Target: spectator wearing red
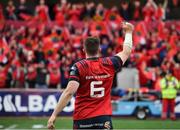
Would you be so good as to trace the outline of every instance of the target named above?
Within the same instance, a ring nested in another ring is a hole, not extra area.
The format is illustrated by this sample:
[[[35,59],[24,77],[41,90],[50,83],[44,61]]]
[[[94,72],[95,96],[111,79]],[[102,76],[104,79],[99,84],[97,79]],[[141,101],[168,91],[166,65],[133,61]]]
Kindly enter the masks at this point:
[[[48,12],[49,14],[49,9],[47,5],[45,5],[45,0],[40,0],[40,2],[38,6],[36,6],[36,10],[34,11],[36,11],[36,15],[35,18],[39,21],[45,23],[49,21],[50,20],[49,16]]]
[[[13,0],[9,0],[8,3],[7,7],[6,8],[6,14],[8,15],[6,15],[8,19],[15,20],[17,19],[17,17],[15,13],[16,8],[13,2]]]
[[[144,44],[147,42],[145,40],[147,39],[145,39],[148,34],[147,32],[147,28],[145,22],[143,21],[139,22],[138,22],[135,27],[134,40],[133,38],[134,42],[134,46],[136,47],[136,45],[142,43],[140,44]]]
[[[4,20],[3,7],[0,3],[0,20]]]
[[[141,20],[142,18],[142,14],[141,7],[142,9],[141,5],[140,0],[135,0],[133,4],[134,5],[133,10],[133,17],[132,15],[133,20]]]
[[[55,88],[53,89],[58,88],[62,87],[61,86],[60,82],[61,84],[60,78],[61,80],[61,76],[58,64],[55,63],[51,64],[50,62],[49,67],[49,74],[47,76],[47,82],[48,88]]]
[[[138,20],[142,19],[142,14],[141,7],[142,9],[141,5],[140,0],[135,0],[134,3],[134,12],[133,10],[134,14],[133,12],[133,18],[134,20]]]
[[[0,5],[0,31],[2,29],[4,25],[4,22],[5,18],[4,20],[3,8],[1,4]]]
[[[155,81],[153,89],[159,92],[161,91],[161,84],[162,74],[162,70],[159,68],[157,68],[156,71],[156,77],[157,77]]]
[[[155,18],[158,20],[165,20],[166,18],[166,13],[167,9],[166,11],[167,8],[168,0],[164,0],[164,1],[163,5],[162,3],[159,3],[157,9],[156,8]]]
[[[75,28],[75,33],[71,35],[72,43],[72,47],[77,49],[82,47],[83,36],[82,35],[83,30],[80,28],[76,29]]]
[[[116,6],[112,7],[109,11],[108,9],[105,13],[105,19],[108,24],[110,27],[110,29],[115,30],[119,28],[120,24],[118,23],[120,23],[124,20],[123,19],[119,14],[118,10]]]
[[[71,4],[66,1],[68,0],[58,0],[57,4],[54,6],[54,10],[56,13],[60,11],[61,12],[65,15],[67,15],[67,13],[71,5]]]
[[[10,49],[5,38],[1,38],[0,41],[0,63],[6,64],[8,61],[8,57],[10,50]]]
[[[0,63],[0,90],[2,88],[6,88],[7,86],[6,87],[7,77],[7,70],[4,68],[2,63]]]
[[[180,63],[176,63],[173,69],[173,74],[180,82]]]
[[[12,74],[12,80],[11,84],[13,88],[24,88],[25,78],[24,67],[20,60],[18,56],[16,54],[16,58],[12,61],[12,65],[11,66],[10,71]]]
[[[143,62],[142,65],[141,65],[139,70],[140,82],[141,85],[147,87],[151,89],[153,88],[153,82],[155,79],[155,75],[154,70],[149,68],[149,70],[145,62]]]
[[[155,2],[153,1],[155,0],[147,0],[147,2],[142,11],[143,11],[144,19],[147,23],[148,22],[154,19],[156,18],[154,17],[157,9],[157,6]]]
[[[78,7],[78,4],[73,4],[71,10],[70,8],[68,12],[69,20],[72,20],[73,22],[78,21],[80,17],[81,11]]]
[[[25,77],[26,81],[25,86],[26,84],[26,88],[35,88],[37,74],[37,70],[36,72],[37,65],[35,64],[28,64],[26,68],[26,73]]]
[[[62,13],[65,21],[61,20],[62,15],[56,20],[61,22],[56,26],[57,24],[41,24],[38,26],[36,21],[35,25],[29,26],[29,22],[24,22],[21,26],[21,22],[7,23],[1,35],[7,42],[3,48],[0,48],[1,55],[0,56],[0,61],[3,61],[3,64],[11,61],[10,58],[18,55],[21,64],[18,68],[28,69],[27,64],[33,61],[33,64],[38,64],[43,61],[43,62],[48,63],[53,60],[56,61],[62,61],[61,68],[61,78],[62,86],[66,86],[70,66],[77,60],[77,57],[83,58],[84,56],[82,49],[82,40],[89,35],[96,35],[102,37],[106,36],[109,39],[107,44],[103,44],[104,47],[103,54],[108,55],[114,54],[117,51],[122,49],[122,33],[119,25],[120,25],[122,18],[117,11],[117,7],[115,6],[110,9],[105,8],[103,4],[97,4],[97,8],[93,2],[84,5],[80,4],[75,4],[79,12],[80,10],[80,15],[75,13],[70,14],[70,10],[73,5],[72,5],[65,0],[61,0],[55,10],[58,12]],[[151,12],[151,8],[150,11],[149,21],[140,21],[135,23],[135,32],[134,36],[135,50],[139,50],[133,53],[127,66],[137,66],[140,71],[141,76],[140,80],[144,80],[142,86],[146,82],[153,79],[154,81],[154,74],[149,73],[147,70],[151,67],[159,69],[164,66],[172,69],[174,75],[178,76],[178,67],[176,67],[178,63],[174,60],[174,62],[165,60],[165,58],[171,59],[178,56],[176,55],[179,50],[179,37],[177,31],[179,27],[178,22],[165,22],[157,17],[162,17],[162,13],[157,13],[158,9]],[[48,21],[47,5],[43,4],[38,7],[37,19],[45,23]],[[139,15],[138,9],[139,5],[138,0],[134,0],[134,5],[137,1],[137,10],[133,12],[133,19],[138,19]],[[124,8],[131,8],[131,3],[127,4],[125,0]],[[172,0],[175,1],[176,9],[179,5],[177,0]],[[153,0],[148,0],[151,1],[150,7],[154,9],[154,5],[152,5]],[[146,66],[142,66],[142,61],[145,61]],[[141,12],[143,7],[140,4]],[[168,4],[173,3],[170,0]],[[85,8],[83,12],[81,8]],[[39,69],[35,72],[39,73]],[[139,59],[135,56],[141,57]],[[157,8],[161,7],[160,4]],[[2,40],[0,43],[2,46]],[[145,51],[147,53],[141,53]],[[44,79],[46,79],[46,75]]]
[[[55,20],[59,26],[63,26],[65,21],[66,13],[66,11],[68,7],[67,8],[67,4],[66,0],[59,0],[59,2],[54,6],[53,10],[55,14]]]
[[[98,21],[93,21],[90,25],[90,34],[93,36],[107,35],[108,34],[107,25],[105,21],[97,20]]]
[[[179,81],[180,79],[180,51],[173,57],[174,63],[175,64],[173,70],[173,74]]]

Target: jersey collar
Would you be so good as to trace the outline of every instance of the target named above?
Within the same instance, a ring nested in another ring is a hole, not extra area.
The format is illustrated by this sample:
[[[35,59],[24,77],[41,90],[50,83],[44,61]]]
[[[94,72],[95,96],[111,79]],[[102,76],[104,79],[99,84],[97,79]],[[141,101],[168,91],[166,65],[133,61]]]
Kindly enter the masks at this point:
[[[100,57],[89,57],[91,58],[87,58],[87,60],[96,60]]]

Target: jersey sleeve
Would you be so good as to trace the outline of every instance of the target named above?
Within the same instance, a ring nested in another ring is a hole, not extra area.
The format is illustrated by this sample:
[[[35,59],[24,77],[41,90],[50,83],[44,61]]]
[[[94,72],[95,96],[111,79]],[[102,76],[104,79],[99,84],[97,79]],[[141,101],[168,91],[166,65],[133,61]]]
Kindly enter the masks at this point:
[[[71,67],[69,77],[69,81],[73,81],[72,80],[79,82],[79,75],[78,66],[77,68],[76,64],[75,64]]]
[[[111,56],[113,57],[110,57],[111,62],[112,61],[115,71],[116,72],[120,71],[122,67],[123,63],[120,57],[116,56]]]

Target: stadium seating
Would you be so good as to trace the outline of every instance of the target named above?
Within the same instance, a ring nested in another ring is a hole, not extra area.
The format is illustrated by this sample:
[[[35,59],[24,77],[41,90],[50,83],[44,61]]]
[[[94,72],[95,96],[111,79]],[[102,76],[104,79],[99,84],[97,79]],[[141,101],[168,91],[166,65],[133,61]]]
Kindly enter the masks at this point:
[[[123,38],[123,34],[120,23],[125,20],[129,20],[135,25],[134,38],[134,50],[131,56],[125,65],[128,68],[138,68],[139,74],[140,86],[158,90],[159,86],[158,82],[162,72],[167,69],[172,70],[174,75],[179,79],[180,67],[179,68],[180,56],[180,38],[179,34],[180,30],[180,21],[171,19],[176,19],[172,14],[174,8],[180,8],[178,4],[172,2],[165,8],[170,10],[166,20],[162,10],[165,10],[158,5],[148,7],[147,4],[138,6],[136,2],[132,3],[122,2],[119,8],[113,7],[109,9],[100,4],[96,5],[94,3],[78,4],[62,3],[55,4],[53,9],[55,19],[50,19],[52,16],[48,12],[49,7],[44,4],[42,0],[41,0],[41,4],[36,6],[35,9],[36,15],[32,15],[24,10],[20,10],[20,6],[18,7],[9,2],[7,6],[0,6],[0,23],[2,23],[0,29],[0,47],[0,88],[61,88],[65,88],[68,80],[68,75],[70,66],[79,59],[84,58],[82,47],[83,38],[90,36],[99,36],[101,41],[102,56],[106,56],[113,55],[122,49]],[[137,14],[129,14],[126,8],[130,9],[131,7],[135,8],[134,10]],[[1,10],[5,9],[7,14],[5,16]],[[53,83],[54,79],[57,79],[57,82]],[[57,75],[59,77],[54,77],[53,75]]]

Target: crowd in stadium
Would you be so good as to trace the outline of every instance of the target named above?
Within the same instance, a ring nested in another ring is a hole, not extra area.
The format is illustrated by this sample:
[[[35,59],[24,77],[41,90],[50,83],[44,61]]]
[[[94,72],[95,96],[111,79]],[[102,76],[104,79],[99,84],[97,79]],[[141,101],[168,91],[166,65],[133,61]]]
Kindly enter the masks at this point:
[[[96,4],[90,1],[89,3],[71,4],[65,0],[61,0],[53,7],[54,19],[49,14],[49,9],[44,0],[39,0],[39,5],[36,6],[34,12],[31,12],[26,4],[26,0],[20,0],[18,8],[14,5],[13,0],[9,0],[7,5],[5,6],[0,5],[0,88],[65,88],[68,81],[70,66],[79,59],[85,58],[82,50],[83,46],[83,39],[89,36],[99,36],[101,42],[102,56],[108,56],[113,55],[117,52],[122,49],[123,41],[123,33],[121,27],[121,22],[125,20],[131,21],[135,26],[135,30],[133,36],[134,45],[133,52],[129,59],[125,65],[127,67],[136,67],[139,71],[140,84],[151,89],[160,89],[158,82],[162,72],[167,69],[171,70],[174,76],[180,80],[180,63],[180,21],[173,19],[179,19],[180,1],[178,0],[174,0],[170,1],[166,0],[156,3],[152,0],[147,0],[146,5],[141,5],[141,1],[137,0],[129,2],[122,0],[119,5],[111,8],[106,8],[102,3]]]

